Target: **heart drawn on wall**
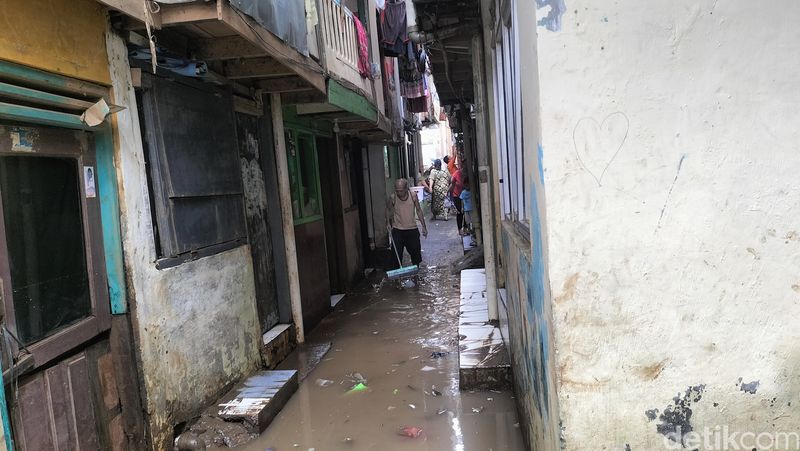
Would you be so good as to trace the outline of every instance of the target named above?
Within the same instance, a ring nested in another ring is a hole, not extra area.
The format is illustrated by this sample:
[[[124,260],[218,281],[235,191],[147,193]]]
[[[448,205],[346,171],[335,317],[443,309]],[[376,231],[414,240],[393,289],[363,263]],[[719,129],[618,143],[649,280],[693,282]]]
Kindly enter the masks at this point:
[[[630,122],[626,114],[622,112],[616,112],[609,114],[601,123],[590,117],[583,117],[577,122],[573,131],[573,144],[579,161],[584,168],[596,181],[598,186],[602,186],[603,179],[608,169],[614,161],[626,142],[630,126]]]

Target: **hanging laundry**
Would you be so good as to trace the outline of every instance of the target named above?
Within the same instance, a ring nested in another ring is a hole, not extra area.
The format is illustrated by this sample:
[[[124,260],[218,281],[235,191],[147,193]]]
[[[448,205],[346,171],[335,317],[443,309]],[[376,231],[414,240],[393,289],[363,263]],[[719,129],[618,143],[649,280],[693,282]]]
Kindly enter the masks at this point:
[[[426,84],[424,75],[427,67],[427,57],[422,49],[411,42],[406,43],[406,51],[398,58],[401,95],[406,98],[413,98],[424,97],[426,94]]]
[[[408,99],[408,110],[413,113],[427,113],[429,110],[429,102],[430,98],[428,96],[419,97]]]
[[[406,7],[405,0],[386,0],[385,9],[381,10],[380,15],[380,26],[382,34],[381,44],[387,57],[397,57],[402,54],[404,50],[404,46],[408,41]]]
[[[360,75],[364,78],[373,79],[371,65],[369,58],[369,43],[366,31],[358,17],[354,13],[352,16],[357,33],[358,43],[358,68]]]

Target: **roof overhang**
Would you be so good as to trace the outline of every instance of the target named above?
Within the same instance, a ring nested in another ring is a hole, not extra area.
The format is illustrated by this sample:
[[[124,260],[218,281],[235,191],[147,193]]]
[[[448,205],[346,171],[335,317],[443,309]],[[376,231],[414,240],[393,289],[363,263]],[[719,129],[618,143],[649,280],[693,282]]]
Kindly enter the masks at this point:
[[[171,4],[158,3],[158,9],[146,14],[141,0],[97,0],[101,3],[127,16],[122,27],[141,31],[149,25],[159,36],[159,44],[170,46],[171,50],[185,53],[187,57],[208,62],[210,68],[226,79],[269,92],[303,92],[327,94],[326,74],[318,62],[293,48],[248,16],[232,7],[227,0],[197,1],[189,3]]]

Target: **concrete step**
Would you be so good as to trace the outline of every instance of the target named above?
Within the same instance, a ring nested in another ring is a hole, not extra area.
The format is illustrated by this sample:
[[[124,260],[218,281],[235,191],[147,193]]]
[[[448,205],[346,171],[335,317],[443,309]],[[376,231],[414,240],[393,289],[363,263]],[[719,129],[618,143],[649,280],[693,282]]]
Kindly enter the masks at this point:
[[[277,371],[261,371],[248,378],[238,385],[220,400],[218,407],[217,416],[226,421],[245,422],[257,433],[262,433],[298,388],[298,373],[294,370]]]
[[[278,324],[262,335],[261,353],[267,370],[271,370],[275,369],[279,363],[285,359],[297,346],[294,326],[289,324]]]
[[[461,390],[502,390],[511,388],[511,366],[506,347],[498,327],[489,322],[486,292],[485,273],[482,268],[461,271],[461,301],[459,319],[459,342],[460,386]]]

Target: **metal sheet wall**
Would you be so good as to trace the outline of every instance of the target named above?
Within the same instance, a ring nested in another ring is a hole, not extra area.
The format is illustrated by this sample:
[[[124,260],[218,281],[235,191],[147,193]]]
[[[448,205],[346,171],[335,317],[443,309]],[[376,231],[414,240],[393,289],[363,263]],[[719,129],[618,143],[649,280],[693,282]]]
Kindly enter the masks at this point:
[[[304,55],[308,55],[307,31],[306,24],[305,5],[303,1],[293,0],[273,0],[269,1],[255,0],[231,0],[231,6],[254,19],[261,25]]]

